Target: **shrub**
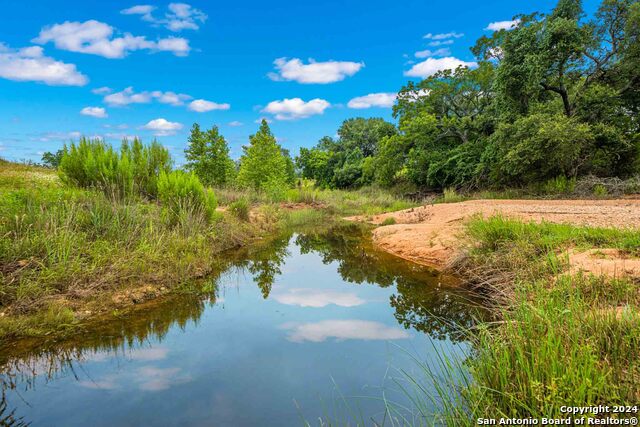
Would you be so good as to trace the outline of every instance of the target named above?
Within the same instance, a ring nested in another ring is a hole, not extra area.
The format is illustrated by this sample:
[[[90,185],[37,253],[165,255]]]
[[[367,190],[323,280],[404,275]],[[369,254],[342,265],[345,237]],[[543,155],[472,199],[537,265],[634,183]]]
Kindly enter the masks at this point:
[[[383,220],[380,225],[383,226],[393,225],[397,223],[396,222],[395,218],[391,217],[388,217]]]
[[[517,120],[511,124],[501,124],[491,138],[491,143],[483,154],[483,163],[488,166],[490,179],[497,184],[512,185],[518,183],[542,182],[560,175],[572,177],[577,175],[581,166],[594,144],[594,138],[590,126],[562,115],[535,114]]]
[[[245,221],[249,221],[249,204],[247,200],[243,198],[229,204],[228,209],[231,214],[239,219]]]
[[[171,160],[168,151],[155,141],[145,147],[140,140],[136,138],[131,145],[124,139],[119,153],[110,145],[99,139],[90,140],[82,137],[77,145],[73,142],[70,147],[64,149],[64,153],[60,161],[59,170],[60,177],[65,183],[84,188],[95,188],[117,198],[122,198],[136,194],[151,198],[157,198],[157,177],[162,172],[168,172],[171,168]]]
[[[602,184],[596,184],[593,189],[593,192],[594,196],[599,197],[603,197],[607,196],[608,192],[606,187]]]
[[[173,223],[177,222],[185,216],[193,215],[197,216],[202,215],[208,220],[212,220],[217,205],[213,191],[204,187],[195,174],[181,171],[174,171],[169,173],[161,172],[157,181],[158,193],[158,199],[162,204],[169,219]]]
[[[576,185],[576,181],[575,177],[569,179],[564,176],[559,176],[545,182],[542,189],[544,194],[552,195],[561,194],[570,194],[574,192]]]

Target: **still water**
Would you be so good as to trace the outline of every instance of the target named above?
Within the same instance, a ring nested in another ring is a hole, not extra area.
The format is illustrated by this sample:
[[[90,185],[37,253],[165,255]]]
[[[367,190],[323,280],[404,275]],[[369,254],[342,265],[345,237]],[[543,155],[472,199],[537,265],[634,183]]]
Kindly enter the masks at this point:
[[[21,346],[2,350],[0,424],[21,423],[37,426],[207,426],[273,426],[339,424],[389,425],[390,412],[397,420],[422,421],[429,400],[412,388],[406,378],[407,373],[422,381],[426,378],[414,358],[427,363],[436,362],[439,353],[446,355],[459,354],[467,348],[453,324],[469,326],[473,319],[469,295],[451,283],[451,279],[372,249],[364,231],[357,227],[338,227],[319,233],[288,233],[249,252],[230,254],[218,273],[204,284],[208,296],[186,294],[157,302],[92,328],[72,340],[38,348]],[[421,412],[411,404],[410,396],[422,396]]]

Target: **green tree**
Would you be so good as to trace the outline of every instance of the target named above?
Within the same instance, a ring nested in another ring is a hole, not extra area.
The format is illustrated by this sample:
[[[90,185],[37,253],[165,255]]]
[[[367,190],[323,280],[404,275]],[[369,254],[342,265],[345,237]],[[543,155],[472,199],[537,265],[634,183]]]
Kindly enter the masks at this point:
[[[185,156],[187,160],[186,168],[196,174],[203,184],[211,186],[220,186],[228,184],[233,180],[235,173],[235,165],[229,155],[229,149],[226,140],[219,132],[218,128],[214,126],[210,129],[203,132],[200,128],[199,124],[195,123],[192,127],[189,139],[189,144],[185,152]]]
[[[51,168],[56,168],[58,167],[63,156],[65,151],[64,149],[60,149],[55,152],[50,152],[48,151],[43,154],[41,160],[44,165]]]
[[[240,161],[240,169],[238,175],[238,182],[243,186],[270,191],[280,191],[288,187],[287,162],[282,153],[282,149],[277,143],[266,121],[262,120],[260,127],[257,133],[249,137],[250,142],[248,146],[243,147],[244,151]]]

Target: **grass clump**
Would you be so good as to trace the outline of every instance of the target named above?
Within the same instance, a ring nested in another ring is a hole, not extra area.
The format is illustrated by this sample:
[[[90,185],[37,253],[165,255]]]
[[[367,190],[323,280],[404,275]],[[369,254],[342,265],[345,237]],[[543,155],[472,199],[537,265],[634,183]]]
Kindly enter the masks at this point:
[[[393,225],[396,224],[396,221],[394,217],[388,217],[383,220],[380,225],[383,226]]]
[[[250,207],[249,202],[245,199],[238,199],[228,205],[228,209],[231,214],[237,218],[243,221],[249,221],[249,215]]]
[[[199,217],[203,217],[209,221],[213,218],[217,204],[213,191],[210,189],[205,189],[195,174],[181,171],[174,171],[169,173],[163,172],[160,173],[157,184],[158,198],[162,204],[165,213],[172,224],[182,220],[187,216]]]
[[[640,294],[632,279],[567,273],[568,259],[561,254],[572,247],[597,248],[618,248],[634,256],[639,256],[640,230],[622,230],[543,223],[527,223],[498,216],[487,219],[473,218],[466,227],[472,244],[464,268],[492,299],[501,303],[494,312],[501,321],[483,325],[468,336],[474,346],[470,357],[464,364],[471,377],[453,396],[440,392],[443,421],[449,425],[475,425],[477,418],[515,417],[520,418],[567,418],[560,410],[561,405],[583,406],[637,403],[640,395]],[[457,360],[448,365],[463,366]]]

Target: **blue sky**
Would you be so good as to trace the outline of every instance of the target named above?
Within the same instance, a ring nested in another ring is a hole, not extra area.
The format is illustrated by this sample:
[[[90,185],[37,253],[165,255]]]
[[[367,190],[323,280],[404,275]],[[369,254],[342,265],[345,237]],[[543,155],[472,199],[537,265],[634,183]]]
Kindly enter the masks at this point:
[[[206,127],[216,124],[228,140],[233,157],[238,157],[261,117],[268,118],[280,143],[295,155],[301,147],[311,147],[323,135],[333,135],[342,121],[352,116],[381,117],[390,120],[393,94],[409,80],[418,80],[440,69],[474,61],[469,49],[477,38],[509,22],[515,14],[550,10],[556,1],[542,0],[523,2],[510,0],[433,2],[412,0],[398,1],[334,1],[226,2],[150,3],[131,1],[33,1],[25,2],[5,1],[0,27],[0,157],[15,160],[27,159],[38,160],[43,152],[56,149],[80,135],[102,137],[115,144],[124,136],[140,136],[145,142],[155,138],[168,147],[180,165],[189,129],[195,121]],[[596,8],[597,1],[591,0],[584,3],[589,14]]]

